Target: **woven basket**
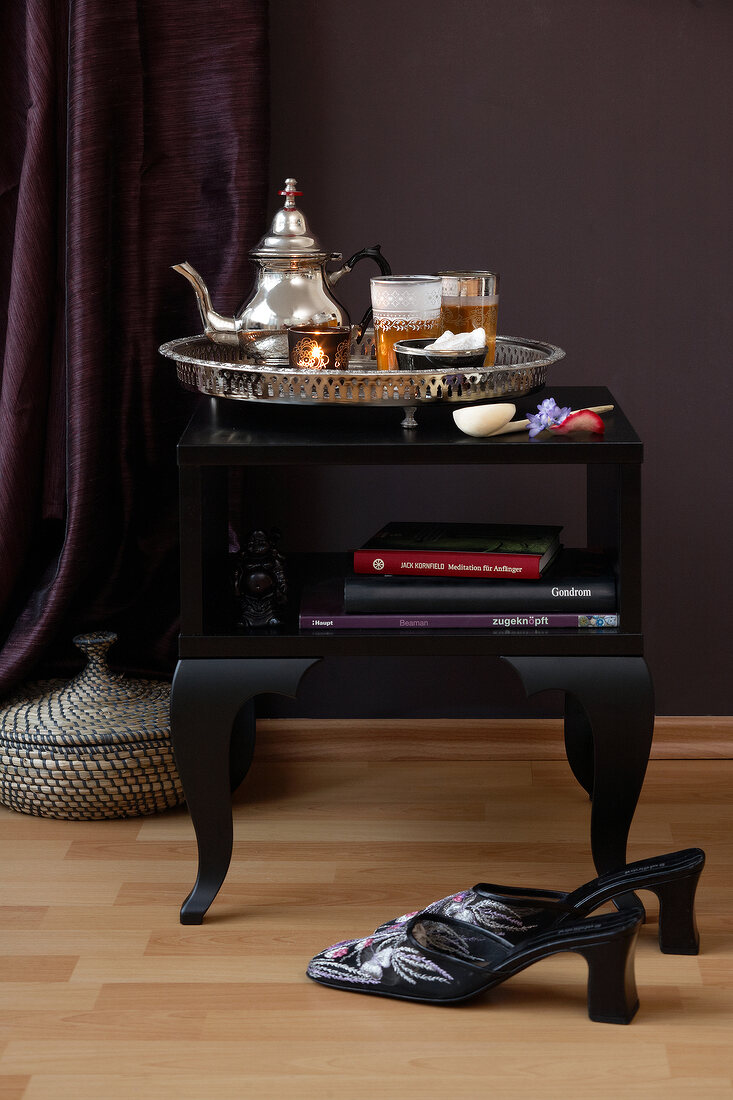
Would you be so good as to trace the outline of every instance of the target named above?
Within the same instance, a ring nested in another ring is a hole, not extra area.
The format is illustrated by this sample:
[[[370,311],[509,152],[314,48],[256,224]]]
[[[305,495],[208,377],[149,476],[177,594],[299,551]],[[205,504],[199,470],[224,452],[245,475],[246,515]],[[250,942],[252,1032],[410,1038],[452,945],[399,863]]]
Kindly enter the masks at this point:
[[[170,686],[166,683],[130,679],[110,673],[105,655],[118,636],[110,632],[98,632],[74,637],[74,642],[87,656],[87,666],[72,681],[41,681],[24,686],[0,709],[0,802],[13,809],[38,816],[71,819],[121,818],[156,813],[182,803],[183,793],[175,766],[169,732]]]

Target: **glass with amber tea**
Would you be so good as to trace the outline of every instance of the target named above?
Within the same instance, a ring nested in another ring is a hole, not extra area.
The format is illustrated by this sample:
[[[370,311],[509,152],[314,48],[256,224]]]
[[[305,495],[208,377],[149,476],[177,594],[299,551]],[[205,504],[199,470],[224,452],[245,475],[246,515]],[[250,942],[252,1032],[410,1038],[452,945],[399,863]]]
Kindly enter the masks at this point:
[[[499,277],[496,273],[485,271],[447,271],[439,273],[442,283],[442,305],[441,309],[442,329],[455,333],[468,332],[484,327],[488,351],[485,360],[485,366],[493,366],[495,359],[498,307],[498,289]]]
[[[441,307],[442,281],[440,276],[386,276],[370,279],[371,295],[378,370],[397,370],[398,366],[394,346],[396,342],[409,339],[436,338],[441,334]]]

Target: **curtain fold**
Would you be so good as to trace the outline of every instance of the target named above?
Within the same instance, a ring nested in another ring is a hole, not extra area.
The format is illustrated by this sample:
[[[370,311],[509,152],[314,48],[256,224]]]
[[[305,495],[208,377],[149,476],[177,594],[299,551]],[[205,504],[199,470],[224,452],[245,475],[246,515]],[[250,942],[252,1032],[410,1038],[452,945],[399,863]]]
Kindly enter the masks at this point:
[[[174,660],[178,605],[178,531],[175,444],[196,399],[180,389],[170,364],[156,354],[160,342],[200,330],[194,296],[170,265],[188,259],[206,274],[219,309],[234,311],[253,279],[247,252],[263,232],[267,195],[267,6],[263,0],[218,3],[119,0],[112,6],[90,0],[29,0],[11,13],[9,32],[0,48],[6,75],[0,109],[6,140],[0,159],[0,335],[3,339],[0,423],[0,691],[6,690],[38,664],[63,660],[72,633],[102,627],[119,632],[118,664],[152,672],[170,669]]]

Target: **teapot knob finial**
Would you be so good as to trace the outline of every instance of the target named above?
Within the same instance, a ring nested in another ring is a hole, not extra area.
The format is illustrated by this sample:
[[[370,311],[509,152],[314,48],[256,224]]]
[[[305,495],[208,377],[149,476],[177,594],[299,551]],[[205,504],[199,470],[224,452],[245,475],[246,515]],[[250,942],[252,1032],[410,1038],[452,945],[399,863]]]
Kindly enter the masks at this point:
[[[286,178],[284,189],[278,192],[281,196],[285,196],[286,200],[283,208],[287,210],[295,209],[294,196],[302,195],[302,191],[297,190],[297,180],[294,178]]]

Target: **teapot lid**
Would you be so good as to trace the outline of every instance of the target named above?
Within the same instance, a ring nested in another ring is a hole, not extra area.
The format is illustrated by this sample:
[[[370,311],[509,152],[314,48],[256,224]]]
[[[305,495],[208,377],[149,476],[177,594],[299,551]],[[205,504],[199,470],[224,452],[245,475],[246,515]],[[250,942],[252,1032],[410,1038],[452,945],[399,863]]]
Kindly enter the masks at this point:
[[[253,258],[263,257],[284,258],[306,256],[324,258],[331,254],[324,253],[318,240],[311,232],[303,214],[295,205],[294,197],[303,193],[297,189],[297,181],[293,178],[286,178],[284,188],[278,193],[285,197],[285,204],[275,214],[270,229],[250,253]]]

